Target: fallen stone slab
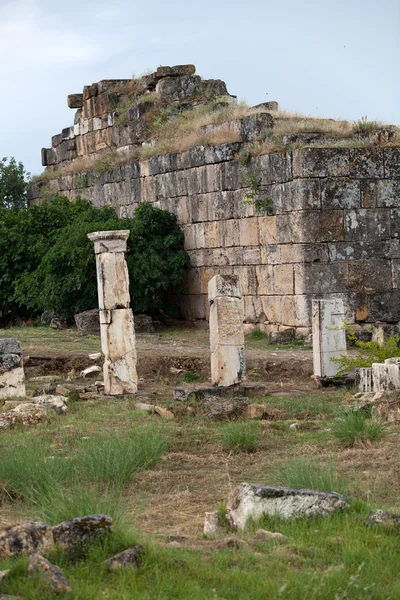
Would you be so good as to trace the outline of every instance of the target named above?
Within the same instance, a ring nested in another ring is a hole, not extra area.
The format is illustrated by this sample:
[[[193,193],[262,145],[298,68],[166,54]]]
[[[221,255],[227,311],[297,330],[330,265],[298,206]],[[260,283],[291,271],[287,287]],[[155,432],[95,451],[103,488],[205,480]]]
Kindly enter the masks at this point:
[[[0,415],[0,431],[3,431],[17,424],[21,424],[25,426],[29,426],[36,425],[40,423],[47,422],[47,412],[45,407],[31,403],[24,402],[14,408]]]
[[[227,508],[227,514],[231,527],[240,530],[245,529],[250,519],[259,520],[264,515],[279,517],[283,519],[289,519],[312,516],[326,516],[338,510],[343,510],[346,506],[346,501],[344,497],[334,492],[326,492],[311,490],[295,489],[283,487],[269,486],[258,484],[241,483],[234,489],[229,498]]]
[[[201,400],[208,396],[217,396],[229,398],[237,396],[247,397],[262,396],[268,395],[267,387],[263,383],[249,382],[242,382],[239,384],[226,387],[222,387],[204,384],[200,384],[193,386],[178,386],[174,388],[174,399],[181,401],[185,401],[192,397],[193,397],[197,400]]]
[[[87,377],[87,376],[96,374],[102,371],[102,368],[96,365],[95,365],[88,367],[81,371],[80,375],[82,376],[80,377]]]
[[[122,569],[131,568],[137,568],[140,566],[144,553],[144,548],[141,544],[127,549],[113,556],[105,561],[104,564],[112,571],[117,571]]]
[[[173,413],[167,409],[164,408],[159,406],[155,406],[154,408],[154,412],[160,416],[161,416],[168,419],[174,419],[175,417]]]
[[[140,411],[145,412],[152,414],[155,412],[155,406],[151,404],[146,403],[142,403],[138,402],[139,403],[135,403],[134,407],[135,409]]]
[[[370,512],[367,517],[365,523],[369,526],[379,526],[388,529],[400,530],[400,515],[393,514],[381,509],[377,509]]]
[[[67,404],[68,398],[64,396],[58,395],[42,395],[34,399],[34,404],[35,404],[53,409],[57,414],[65,414],[68,410]]]
[[[81,555],[86,552],[88,545],[102,536],[110,534],[113,529],[113,520],[111,516],[103,514],[99,514],[80,517],[60,523],[52,528],[54,541],[66,554]]]
[[[51,526],[46,523],[33,521],[29,521],[16,525],[11,525],[0,529],[0,560],[4,560],[10,557],[24,555],[29,555],[35,553],[45,553],[53,544],[53,535]]]
[[[41,575],[46,585],[50,591],[57,593],[69,593],[71,590],[71,586],[69,581],[63,572],[58,566],[54,565],[42,556],[38,554],[32,554],[29,560],[28,571],[29,575]]]
[[[215,420],[222,419],[222,420],[240,417],[245,413],[248,405],[248,399],[244,397],[240,397],[226,398],[222,399],[218,396],[210,396],[204,399],[202,408],[205,417],[215,419]]]

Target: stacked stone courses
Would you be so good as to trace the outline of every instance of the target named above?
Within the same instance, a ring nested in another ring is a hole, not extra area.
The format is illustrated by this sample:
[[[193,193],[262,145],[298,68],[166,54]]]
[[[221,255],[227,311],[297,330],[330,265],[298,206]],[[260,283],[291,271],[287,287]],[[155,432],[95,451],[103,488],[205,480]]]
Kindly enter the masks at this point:
[[[183,152],[158,155],[110,169],[100,175],[94,170],[75,175],[63,175],[45,184],[51,194],[65,195],[71,200],[79,196],[88,199],[97,207],[113,205],[119,217],[132,217],[135,209],[143,201],[175,213],[185,235],[185,247],[190,257],[191,267],[187,275],[187,291],[181,302],[184,318],[191,321],[204,320],[209,318],[208,283],[216,274],[238,276],[243,299],[244,322],[261,324],[271,331],[294,327],[299,335],[308,335],[311,325],[311,299],[328,298],[343,300],[346,319],[351,323],[400,322],[400,147],[306,147],[254,157],[245,165],[238,158],[248,139],[239,142],[197,146]],[[249,169],[260,174],[262,195],[273,199],[274,215],[255,210],[254,203],[247,203]],[[109,83],[99,82],[95,97],[87,90],[80,99],[78,94],[69,97],[71,106],[87,103],[94,97],[98,100]],[[260,109],[250,124],[270,123],[274,120],[270,114]],[[30,202],[40,203],[41,183],[30,188]],[[109,113],[101,115],[101,110],[110,110],[105,105],[96,116],[86,118],[95,127],[95,119],[112,119]],[[181,77],[192,78],[196,76],[188,74]]]

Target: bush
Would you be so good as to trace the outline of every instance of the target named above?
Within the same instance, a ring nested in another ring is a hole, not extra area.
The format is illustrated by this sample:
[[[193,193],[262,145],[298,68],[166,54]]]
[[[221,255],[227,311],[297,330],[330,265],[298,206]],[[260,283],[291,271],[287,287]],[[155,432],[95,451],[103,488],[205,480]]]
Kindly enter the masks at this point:
[[[29,174],[25,172],[24,165],[20,162],[16,162],[15,158],[8,159],[4,157],[0,162],[0,207],[10,209],[17,209],[26,207],[27,198],[26,200],[28,180]]]
[[[365,342],[358,340],[357,336],[349,327],[347,323],[345,323],[346,334],[350,341],[353,342],[358,351],[358,355],[344,355],[337,358],[332,358],[331,361],[339,365],[338,376],[344,375],[350,371],[357,368],[364,368],[371,367],[373,363],[383,363],[387,358],[400,357],[400,336],[395,335],[391,335],[381,345],[376,341],[371,341]]]
[[[261,425],[258,421],[238,421],[221,425],[218,434],[220,440],[225,448],[232,451],[237,452],[243,451],[250,452],[254,451],[258,446],[260,441]]]
[[[343,413],[337,419],[333,427],[333,434],[344,446],[352,446],[359,442],[369,441],[373,442],[381,439],[386,434],[386,425],[382,422],[375,419],[370,419],[365,411],[361,410],[356,410]]]
[[[127,247],[127,263],[132,284],[131,297],[133,312],[155,312],[170,309],[169,299],[171,292],[183,292],[183,278],[189,263],[189,258],[183,247],[184,236],[173,214],[156,208],[146,202],[136,209],[133,219],[119,219],[111,207],[97,209],[89,201],[81,199],[70,202],[65,198],[60,197],[28,209],[18,211],[0,210],[0,305],[3,315],[21,316],[38,314],[45,310],[54,311],[67,320],[71,320],[74,314],[97,306],[97,290],[95,260],[93,245],[87,238],[87,233],[99,230],[130,229]]]
[[[180,378],[180,381],[187,383],[189,383],[197,381],[199,378],[199,377],[195,372],[191,370],[188,370],[183,372]]]

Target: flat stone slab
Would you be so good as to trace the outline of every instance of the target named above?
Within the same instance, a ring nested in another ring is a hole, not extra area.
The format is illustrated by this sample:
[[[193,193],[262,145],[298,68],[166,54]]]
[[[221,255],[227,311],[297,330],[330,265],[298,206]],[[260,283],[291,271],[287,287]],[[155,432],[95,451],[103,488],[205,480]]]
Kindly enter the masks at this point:
[[[227,514],[232,528],[244,530],[250,520],[259,520],[265,515],[289,519],[312,516],[326,516],[338,510],[343,510],[346,506],[346,499],[341,495],[334,492],[325,492],[321,491],[271,486],[257,484],[241,483],[234,489],[229,498],[227,508]]]
[[[231,398],[237,396],[245,397],[264,396],[268,395],[267,387],[264,384],[255,382],[240,382],[242,383],[227,387],[208,385],[210,384],[200,384],[193,386],[179,386],[175,387],[173,392],[175,400],[184,401],[188,400],[191,395],[197,400],[201,400],[210,395],[215,396]]]

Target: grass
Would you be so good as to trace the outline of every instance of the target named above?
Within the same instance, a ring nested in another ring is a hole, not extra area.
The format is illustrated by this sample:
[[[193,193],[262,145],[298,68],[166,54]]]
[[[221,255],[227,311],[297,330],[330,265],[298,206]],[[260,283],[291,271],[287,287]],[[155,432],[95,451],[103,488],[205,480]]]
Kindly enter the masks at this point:
[[[258,328],[255,328],[246,336],[249,341],[264,341],[267,345],[269,340],[268,335],[267,333],[263,331]]]
[[[386,424],[374,418],[368,418],[364,411],[360,410],[355,410],[348,412],[343,412],[336,420],[333,427],[333,433],[338,440],[345,446],[353,446],[358,443],[363,442],[374,442],[382,439],[386,433]]]
[[[305,458],[301,457],[293,457],[290,461],[281,464],[277,464],[273,472],[271,483],[299,489],[308,489],[346,494],[348,490],[348,483],[338,475],[335,464],[331,457],[327,462],[322,463],[310,457]]]
[[[199,380],[199,376],[193,371],[191,370],[187,370],[182,373],[180,377],[180,381],[186,383],[191,383]]]
[[[234,422],[231,422],[221,425],[217,434],[218,438],[222,443],[225,449],[234,452],[252,452],[256,450],[260,442],[261,430],[260,422],[256,421],[238,421]]]

